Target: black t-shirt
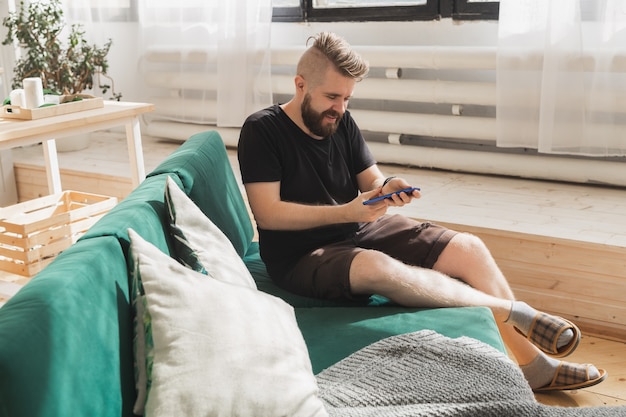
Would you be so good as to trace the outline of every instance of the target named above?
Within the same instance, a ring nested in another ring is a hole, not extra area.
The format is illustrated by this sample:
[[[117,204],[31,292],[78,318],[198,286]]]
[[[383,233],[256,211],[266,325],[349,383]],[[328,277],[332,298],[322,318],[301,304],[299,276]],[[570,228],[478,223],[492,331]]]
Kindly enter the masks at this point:
[[[305,204],[322,205],[340,205],[353,200],[359,193],[356,175],[374,164],[375,160],[367,147],[358,127],[348,112],[344,115],[336,132],[332,135],[320,140],[312,138],[300,129],[287,115],[278,104],[250,115],[242,127],[238,147],[238,157],[243,183],[280,181],[280,200]],[[358,223],[344,223],[304,230],[290,231],[281,231],[258,228],[261,255],[271,276],[281,277],[294,266],[299,258],[317,248],[346,238],[357,230]]]

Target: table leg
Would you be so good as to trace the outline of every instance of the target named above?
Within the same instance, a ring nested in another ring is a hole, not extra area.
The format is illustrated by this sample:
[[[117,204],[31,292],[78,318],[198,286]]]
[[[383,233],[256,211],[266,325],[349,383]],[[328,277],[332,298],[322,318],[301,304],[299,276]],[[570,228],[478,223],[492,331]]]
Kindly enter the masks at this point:
[[[145,178],[145,169],[143,156],[139,117],[134,117],[126,123],[126,134],[131,168],[132,186],[137,187]]]
[[[54,139],[50,139],[42,142],[46,167],[48,186],[50,194],[56,194],[62,192],[60,173],[56,147],[56,143]]]

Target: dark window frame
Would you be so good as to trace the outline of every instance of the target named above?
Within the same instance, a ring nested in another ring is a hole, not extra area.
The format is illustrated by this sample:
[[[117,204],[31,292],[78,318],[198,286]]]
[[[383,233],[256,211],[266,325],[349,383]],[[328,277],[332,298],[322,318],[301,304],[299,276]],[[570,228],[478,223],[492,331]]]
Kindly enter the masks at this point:
[[[306,21],[304,13],[304,9],[301,7],[274,7],[272,14],[272,21],[277,22],[302,22]]]
[[[472,2],[468,0],[454,0],[454,8],[452,14],[452,18],[458,20],[498,20],[499,14],[499,1],[481,2]]]
[[[427,0],[426,5],[415,6],[365,7],[318,9],[313,8],[313,0],[300,0],[300,7],[278,7],[273,9],[273,22],[311,22],[354,21],[414,21],[437,20],[441,18],[451,17],[456,20],[498,20],[499,1],[484,3],[474,3],[468,0]]]

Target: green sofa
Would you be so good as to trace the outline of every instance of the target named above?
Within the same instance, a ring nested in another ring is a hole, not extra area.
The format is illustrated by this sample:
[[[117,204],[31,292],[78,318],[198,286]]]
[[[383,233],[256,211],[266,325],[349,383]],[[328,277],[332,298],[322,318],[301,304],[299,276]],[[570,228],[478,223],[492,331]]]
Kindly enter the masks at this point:
[[[410,309],[395,306],[380,297],[371,297],[368,303],[332,302],[291,295],[277,288],[268,277],[260,257],[248,212],[222,140],[217,132],[206,132],[192,136],[149,174],[143,183],[99,221],[74,245],[61,254],[0,309],[0,417],[77,416],[132,416],[133,404],[136,398],[133,359],[133,311],[130,299],[128,228],[132,228],[147,240],[169,255],[173,250],[168,236],[164,202],[165,178],[170,175],[202,210],[228,237],[256,280],[259,289],[282,298],[293,306],[316,373],[365,346],[386,337],[429,328],[449,337],[470,336],[505,351],[491,312],[486,308]]]

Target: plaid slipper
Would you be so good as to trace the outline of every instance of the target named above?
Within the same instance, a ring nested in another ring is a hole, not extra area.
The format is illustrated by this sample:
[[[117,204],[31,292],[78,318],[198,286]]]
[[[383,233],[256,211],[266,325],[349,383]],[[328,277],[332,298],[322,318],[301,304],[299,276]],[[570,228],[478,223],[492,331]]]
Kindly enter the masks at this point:
[[[554,377],[550,384],[534,390],[534,392],[543,392],[559,390],[572,390],[590,387],[602,382],[607,377],[608,373],[603,369],[597,369],[600,375],[596,378],[590,380],[589,371],[591,364],[577,364],[561,361],[557,369]]]
[[[538,313],[531,324],[528,334],[523,334],[520,330],[516,328],[517,331],[522,334],[536,346],[545,353],[555,357],[564,357],[569,355],[578,347],[581,337],[581,333],[578,327],[571,322],[563,318],[543,313]],[[569,343],[557,349],[557,343],[559,338],[566,329],[572,329],[573,336]]]

